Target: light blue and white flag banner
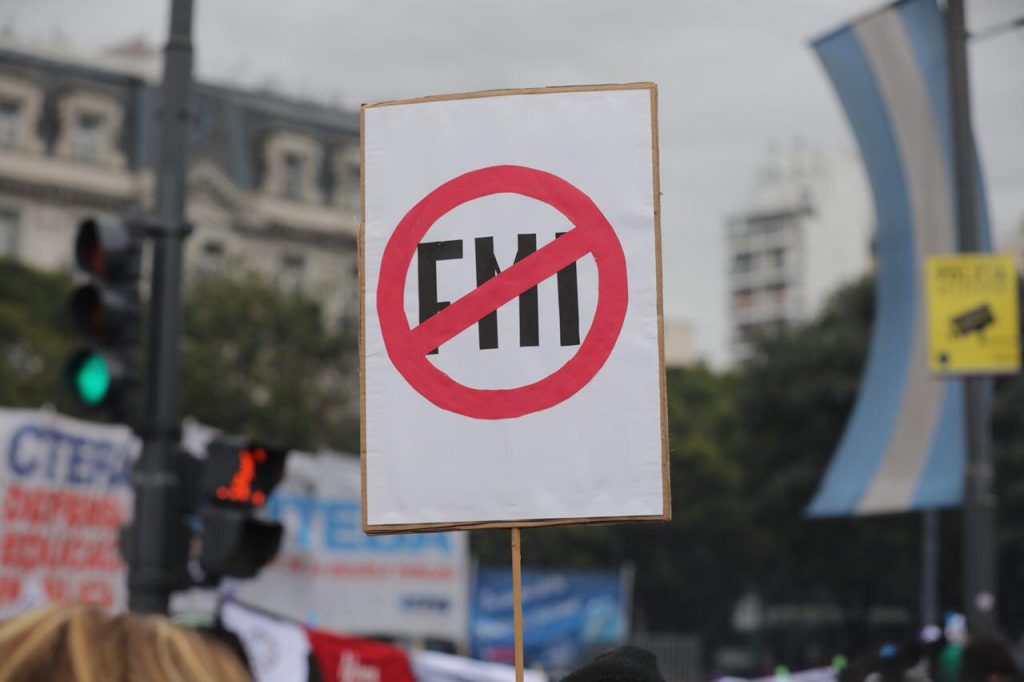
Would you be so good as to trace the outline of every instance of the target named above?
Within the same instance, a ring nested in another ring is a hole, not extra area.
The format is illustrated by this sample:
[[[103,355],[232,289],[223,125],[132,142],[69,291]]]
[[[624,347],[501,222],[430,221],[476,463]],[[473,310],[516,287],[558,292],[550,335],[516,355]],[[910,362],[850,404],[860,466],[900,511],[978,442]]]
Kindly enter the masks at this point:
[[[877,267],[875,320],[867,362],[856,404],[819,490],[807,510],[810,516],[835,516],[909,511],[957,505],[962,501],[965,460],[964,399],[960,381],[933,378],[928,371],[926,311],[923,270],[927,255],[957,252],[955,197],[947,59],[943,17],[935,0],[903,0],[844,26],[814,42],[814,46],[835,88],[862,151],[875,202],[877,222]],[[980,172],[978,176],[978,214],[983,243],[988,250],[988,223]]]

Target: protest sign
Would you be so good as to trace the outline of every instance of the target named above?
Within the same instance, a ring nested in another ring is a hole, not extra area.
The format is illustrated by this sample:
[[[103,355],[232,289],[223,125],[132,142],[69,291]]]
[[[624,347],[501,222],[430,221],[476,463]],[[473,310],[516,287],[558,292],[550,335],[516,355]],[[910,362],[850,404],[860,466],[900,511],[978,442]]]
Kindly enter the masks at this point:
[[[49,411],[0,409],[0,507],[3,515],[0,524],[0,617],[49,601],[87,603],[114,609],[124,608],[126,571],[118,546],[119,529],[131,516],[130,466],[139,444],[128,427],[99,424],[64,417]]]
[[[360,250],[363,327],[361,336],[364,491],[364,527],[369,533],[475,527],[515,527],[618,520],[667,519],[670,514],[664,405],[655,85],[640,84],[497,91],[392,102],[363,107],[364,217]]]

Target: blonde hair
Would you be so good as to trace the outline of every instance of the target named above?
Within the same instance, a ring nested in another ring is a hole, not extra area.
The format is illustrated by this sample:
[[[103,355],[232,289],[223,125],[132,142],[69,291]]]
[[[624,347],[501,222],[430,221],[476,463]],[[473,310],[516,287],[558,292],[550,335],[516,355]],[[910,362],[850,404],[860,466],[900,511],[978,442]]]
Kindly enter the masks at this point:
[[[26,613],[0,624],[0,682],[248,682],[253,682],[238,657],[225,645],[197,632],[177,626],[164,617],[127,614],[109,616],[94,608],[51,606]]]

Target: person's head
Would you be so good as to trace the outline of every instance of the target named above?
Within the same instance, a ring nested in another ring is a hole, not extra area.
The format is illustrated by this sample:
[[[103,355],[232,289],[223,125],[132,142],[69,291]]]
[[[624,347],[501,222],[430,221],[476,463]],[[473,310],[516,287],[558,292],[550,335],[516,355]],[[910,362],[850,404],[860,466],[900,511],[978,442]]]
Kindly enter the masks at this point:
[[[564,678],[563,682],[665,682],[658,668],[655,655],[647,650],[631,646],[624,646],[600,656]]]
[[[0,680],[7,682],[40,682],[54,680],[67,682],[253,682],[241,661],[225,645],[198,633],[175,625],[165,617],[124,614],[111,616],[91,607],[70,607],[50,606],[23,614],[0,624]]]
[[[985,637],[971,637],[963,651],[961,661],[959,679],[963,682],[1011,682],[1017,671],[1016,665],[1010,653],[1004,644],[997,640]]]

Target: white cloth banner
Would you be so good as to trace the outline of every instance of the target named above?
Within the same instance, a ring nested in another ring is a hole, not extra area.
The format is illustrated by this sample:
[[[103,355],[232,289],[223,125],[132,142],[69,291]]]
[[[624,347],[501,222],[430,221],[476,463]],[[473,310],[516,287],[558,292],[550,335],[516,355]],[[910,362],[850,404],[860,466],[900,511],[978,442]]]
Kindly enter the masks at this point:
[[[410,651],[410,658],[412,669],[419,682],[515,682],[515,668],[506,665],[481,661],[433,651]],[[524,675],[524,682],[547,682],[549,678],[541,671],[525,670]]]
[[[745,678],[726,676],[719,678],[718,682],[837,682],[837,675],[834,669],[830,667],[824,668],[816,668],[789,674],[784,676],[779,675],[756,678]]]
[[[139,443],[128,427],[97,424],[61,416],[52,411],[0,409],[0,508],[0,619],[48,601],[96,604],[111,609],[123,608],[126,601],[126,570],[118,548],[119,531],[132,515],[130,467]]]
[[[220,609],[220,619],[225,628],[235,633],[242,643],[256,682],[306,682],[309,676],[309,658],[311,650],[306,631],[302,626],[290,621],[273,617],[228,601]]]
[[[468,539],[464,533],[418,534],[368,537],[361,530],[359,459],[334,453],[315,455],[293,452],[289,456],[285,477],[267,503],[266,513],[285,524],[286,535],[279,555],[256,579],[238,584],[237,596],[242,601],[320,628],[351,634],[445,639],[461,643],[467,639],[468,567]]]

